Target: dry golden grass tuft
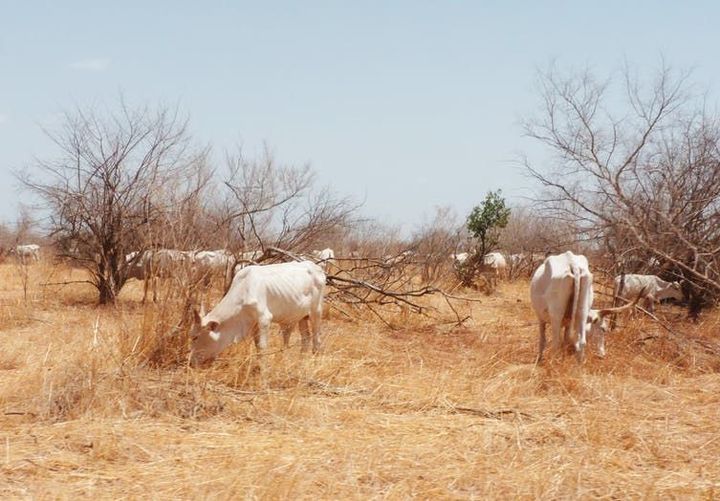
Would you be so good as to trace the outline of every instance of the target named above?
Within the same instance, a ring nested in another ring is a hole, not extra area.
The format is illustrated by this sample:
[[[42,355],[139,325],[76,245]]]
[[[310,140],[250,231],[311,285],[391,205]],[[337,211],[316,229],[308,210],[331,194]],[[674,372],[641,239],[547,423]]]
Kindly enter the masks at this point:
[[[26,300],[14,268],[0,264],[0,334],[4,346],[0,359],[0,492],[4,497],[181,498],[440,498],[715,497],[720,487],[720,387],[717,312],[708,313],[699,325],[686,324],[680,311],[665,305],[661,309],[675,335],[642,318],[630,319],[608,338],[608,356],[603,360],[591,353],[583,367],[572,356],[551,354],[543,366],[535,366],[537,331],[527,296],[527,283],[502,283],[494,294],[460,307],[473,318],[458,329],[444,323],[436,325],[399,311],[393,322],[404,327],[393,331],[376,322],[352,323],[333,313],[324,326],[324,353],[302,358],[295,333],[290,350],[282,351],[278,334],[272,338],[264,379],[259,376],[253,343],[239,342],[208,368],[190,369],[182,361],[188,350],[182,327],[183,297],[169,297],[156,305],[140,306],[141,289],[131,282],[116,308],[95,308],[91,290],[82,285],[48,287],[39,283],[82,278],[82,272],[43,264],[30,267],[29,294]],[[437,298],[430,300],[438,310],[445,306]]]

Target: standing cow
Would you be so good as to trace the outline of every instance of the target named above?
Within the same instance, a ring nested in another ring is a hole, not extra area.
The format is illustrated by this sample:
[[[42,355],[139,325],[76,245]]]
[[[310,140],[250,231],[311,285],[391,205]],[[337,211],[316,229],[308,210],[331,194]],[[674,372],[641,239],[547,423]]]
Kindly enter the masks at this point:
[[[608,319],[610,315],[633,307],[637,301],[622,307],[592,310],[593,294],[593,277],[586,257],[568,251],[562,254],[548,256],[535,272],[532,279],[530,290],[531,302],[539,321],[539,345],[538,362],[542,361],[543,354],[546,344],[546,324],[550,323],[554,346],[558,349],[575,337],[575,350],[579,361],[583,360],[587,334],[591,333],[597,337],[599,356],[605,356],[604,334],[609,328]],[[564,327],[564,336],[561,334]]]
[[[507,263],[505,257],[501,253],[497,252],[492,252],[484,255],[483,260],[483,264],[494,272],[496,278],[501,278],[499,277],[505,276],[507,268]]]
[[[40,246],[36,244],[25,244],[23,245],[18,245],[10,250],[9,253],[16,256],[19,261],[24,264],[27,264],[31,262],[38,262],[40,258]]]
[[[329,248],[326,248],[322,250],[313,250],[312,253],[316,263],[322,267],[326,271],[328,264],[334,262],[335,255],[333,249]]]
[[[268,330],[272,321],[281,325],[284,347],[288,346],[290,335],[295,325],[299,324],[302,340],[302,351],[308,351],[311,339],[313,352],[318,352],[320,345],[320,333],[322,306],[326,276],[321,267],[309,261],[303,261],[260,266],[254,265],[242,269],[236,274],[228,291],[218,304],[206,316],[194,312],[194,320],[190,335],[192,340],[191,363],[198,364],[214,358],[229,345],[249,335],[253,337],[257,351],[261,354],[267,347]]]
[[[141,252],[135,251],[128,254],[125,257],[126,262],[127,278],[133,278],[144,281],[143,304],[146,301],[149,288],[152,287],[153,298],[153,302],[157,302],[158,278],[168,278],[184,269],[189,270],[192,264],[193,253],[172,249],[158,249],[156,250],[146,250]]]

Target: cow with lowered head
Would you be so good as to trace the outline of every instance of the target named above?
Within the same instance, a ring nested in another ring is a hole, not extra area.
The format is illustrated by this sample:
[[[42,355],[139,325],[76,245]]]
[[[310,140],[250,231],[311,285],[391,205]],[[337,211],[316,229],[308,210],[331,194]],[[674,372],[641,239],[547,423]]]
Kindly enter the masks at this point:
[[[575,350],[579,361],[583,361],[587,334],[592,333],[597,339],[600,357],[605,355],[604,333],[609,329],[609,315],[634,307],[636,302],[621,307],[596,310],[592,309],[593,295],[593,277],[586,257],[568,251],[562,254],[548,256],[535,272],[532,279],[530,291],[532,304],[539,322],[539,348],[538,361],[541,361],[546,344],[546,325],[550,323],[554,346],[559,349],[574,337],[575,341]]]
[[[194,320],[190,335],[192,341],[191,354],[191,363],[198,364],[215,358],[223,349],[247,336],[253,337],[258,352],[262,353],[267,347],[267,338],[270,324],[274,322],[280,325],[283,336],[284,347],[288,346],[290,334],[298,324],[302,341],[302,352],[307,351],[312,341],[312,352],[319,351],[322,304],[326,277],[319,265],[308,261],[245,267],[235,275],[228,291],[216,306],[208,314],[200,314],[194,310]]]

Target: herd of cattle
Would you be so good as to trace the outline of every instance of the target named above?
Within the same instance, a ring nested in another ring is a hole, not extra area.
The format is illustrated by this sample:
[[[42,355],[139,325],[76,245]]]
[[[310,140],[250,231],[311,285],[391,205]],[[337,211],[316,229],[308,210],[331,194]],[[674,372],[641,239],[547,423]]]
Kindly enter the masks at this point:
[[[262,254],[258,251],[246,252],[237,256],[226,250],[202,251],[184,251],[168,249],[133,252],[125,256],[128,278],[144,279],[146,299],[149,283],[159,277],[167,276],[182,265],[204,276],[220,275],[228,278],[230,285],[223,297],[209,313],[194,311],[194,321],[190,334],[192,340],[191,361],[195,364],[210,360],[232,343],[249,336],[253,338],[259,353],[266,349],[269,325],[274,322],[280,325],[286,347],[293,328],[298,324],[302,339],[302,350],[306,351],[311,345],[314,353],[320,348],[321,313],[326,281],[326,268],[336,257],[330,248],[311,252],[310,260],[264,265],[255,264]],[[605,333],[609,330],[609,316],[634,307],[642,299],[646,308],[652,311],[655,302],[666,298],[683,299],[679,282],[666,282],[655,275],[626,274],[615,277],[613,297],[629,301],[623,306],[599,309],[593,309],[593,277],[586,257],[569,252],[544,257],[532,276],[530,287],[531,303],[539,323],[538,361],[542,360],[546,342],[546,325],[550,324],[554,347],[559,349],[573,341],[578,360],[583,360],[588,334],[596,338],[599,356],[605,356]],[[9,251],[23,262],[39,261],[39,245],[29,244],[15,247]],[[508,260],[500,253],[494,252],[483,256],[483,264],[498,274],[504,274]],[[457,266],[471,257],[467,252],[450,256]],[[512,255],[507,257],[512,263],[529,257],[522,255]],[[407,251],[387,259],[407,259]],[[540,259],[533,254],[529,259]]]

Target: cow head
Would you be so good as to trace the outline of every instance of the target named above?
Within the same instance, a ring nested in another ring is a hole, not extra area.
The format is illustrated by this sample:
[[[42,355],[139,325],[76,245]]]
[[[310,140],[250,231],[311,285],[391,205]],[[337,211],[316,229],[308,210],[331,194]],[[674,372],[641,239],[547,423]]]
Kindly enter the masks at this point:
[[[232,340],[230,336],[224,336],[220,330],[220,326],[218,322],[213,320],[208,320],[204,314],[203,307],[200,313],[193,309],[193,322],[189,334],[191,341],[191,348],[190,361],[192,365],[199,365],[205,362],[213,360]]]
[[[586,324],[586,328],[587,332],[595,333],[600,332],[605,333],[610,330],[610,316],[601,310],[591,309],[588,315]]]
[[[676,281],[672,281],[668,287],[665,293],[665,298],[672,298],[677,300],[681,302],[684,298],[680,282]]]
[[[644,294],[646,289],[644,287],[640,293],[632,302],[620,307],[608,308],[596,310],[597,309],[591,309],[586,320],[586,331],[597,339],[598,348],[598,352],[601,357],[605,357],[605,334],[611,330],[611,324],[610,320],[611,316],[635,307],[639,300]]]

